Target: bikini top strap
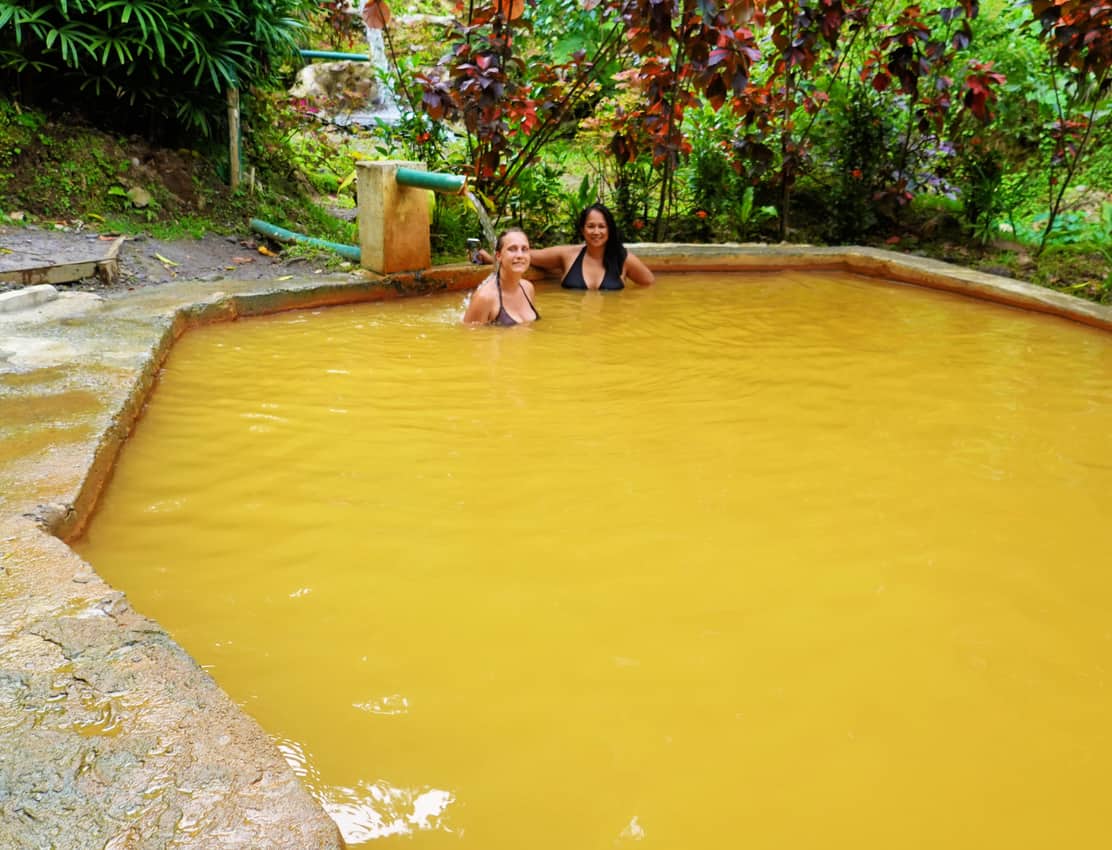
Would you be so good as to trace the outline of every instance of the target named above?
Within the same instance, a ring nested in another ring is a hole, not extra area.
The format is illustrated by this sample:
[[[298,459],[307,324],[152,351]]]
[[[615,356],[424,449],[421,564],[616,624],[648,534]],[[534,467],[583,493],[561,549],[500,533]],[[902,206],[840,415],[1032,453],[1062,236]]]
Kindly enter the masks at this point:
[[[519,282],[519,286],[527,302],[534,313],[535,318],[539,319],[539,313],[531,300],[528,295],[523,285]]]

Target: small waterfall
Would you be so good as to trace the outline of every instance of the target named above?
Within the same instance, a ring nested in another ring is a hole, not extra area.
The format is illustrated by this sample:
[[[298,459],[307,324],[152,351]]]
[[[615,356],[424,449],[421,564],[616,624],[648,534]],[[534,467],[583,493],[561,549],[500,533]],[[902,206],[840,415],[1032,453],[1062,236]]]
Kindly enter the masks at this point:
[[[400,117],[400,110],[393,89],[393,80],[386,50],[383,30],[367,26],[365,22],[365,29],[371,65],[375,68],[378,84],[378,97],[373,101],[375,118],[392,123]],[[364,4],[360,3],[361,12]]]
[[[465,194],[475,210],[479,219],[485,243],[484,247],[493,254],[496,236],[493,224],[480,199],[474,192],[467,190]]]
[[[372,64],[377,70],[384,71],[388,70],[388,60],[385,48],[385,41],[382,29],[373,29],[365,25],[366,36],[368,44],[370,60]]]

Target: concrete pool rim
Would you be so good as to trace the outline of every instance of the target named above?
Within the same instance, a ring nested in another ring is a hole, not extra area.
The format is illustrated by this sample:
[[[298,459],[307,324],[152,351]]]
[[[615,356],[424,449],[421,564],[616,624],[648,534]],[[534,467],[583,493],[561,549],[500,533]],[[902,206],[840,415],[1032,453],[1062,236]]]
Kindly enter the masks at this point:
[[[752,272],[789,270],[844,271],[871,278],[919,286],[1045,314],[1112,331],[1112,308],[1039,286],[938,261],[877,249],[798,246],[731,245],[689,245],[672,242],[629,246],[656,272]],[[356,281],[303,289],[292,287],[230,295],[181,307],[174,317],[144,378],[141,397],[131,399],[120,422],[127,430],[106,445],[71,511],[48,526],[51,533],[65,541],[78,536],[93,513],[97,496],[110,476],[114,458],[140,412],[160,368],[175,341],[190,328],[206,324],[299,309],[346,304],[472,288],[487,274],[484,267],[451,264],[416,273],[381,276],[370,272],[358,272]]]
[[[262,282],[183,282],[110,299],[86,317],[70,319],[64,333],[79,338],[85,323],[117,323],[135,334],[128,351],[104,350],[118,341],[89,333],[94,350],[77,349],[83,369],[102,365],[106,373],[89,432],[61,447],[45,436],[36,456],[17,459],[10,481],[30,485],[0,496],[0,566],[5,587],[0,594],[0,688],[7,696],[0,711],[0,744],[16,743],[23,758],[0,762],[0,792],[19,803],[0,819],[0,838],[40,845],[61,836],[89,835],[87,842],[65,846],[122,848],[156,835],[201,847],[342,847],[337,830],[303,788],[268,737],[159,626],[133,611],[123,595],[107,585],[61,541],[75,538],[91,516],[120,449],[139,417],[173,343],[191,327],[295,309],[354,303],[472,287],[487,269],[463,265],[384,277],[368,274]],[[936,289],[1056,316],[1112,332],[1112,309],[1040,287],[939,262],[876,249],[740,245],[689,246],[660,244],[630,246],[656,271],[711,271],[832,270]],[[141,699],[132,707],[107,696],[122,682],[154,697],[171,691],[177,702],[164,717],[146,718]],[[33,397],[37,371],[61,374],[80,366],[63,361],[20,371],[29,382],[18,391]],[[114,719],[98,727],[86,703],[102,698]],[[35,479],[32,467],[49,465],[56,448],[65,468]],[[144,802],[144,791],[160,773],[172,777],[171,784]],[[0,331],[12,326],[28,337],[35,332],[16,314]],[[49,750],[25,749],[27,743],[48,733]],[[131,733],[161,743],[128,748]],[[60,766],[46,768],[35,760],[49,751]],[[134,786],[121,795],[109,790],[111,780]],[[175,724],[170,732],[151,727],[159,722]],[[37,729],[27,725],[32,715],[41,717]],[[242,758],[245,767],[220,763]],[[200,800],[206,812],[193,814]]]

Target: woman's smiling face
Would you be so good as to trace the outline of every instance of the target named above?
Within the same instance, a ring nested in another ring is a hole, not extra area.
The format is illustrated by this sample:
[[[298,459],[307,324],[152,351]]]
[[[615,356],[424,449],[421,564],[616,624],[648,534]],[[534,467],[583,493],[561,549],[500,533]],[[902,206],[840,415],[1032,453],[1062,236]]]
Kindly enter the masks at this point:
[[[608,240],[609,232],[606,220],[602,213],[597,210],[590,210],[584,222],[582,235],[586,243],[591,246],[604,246]]]
[[[520,274],[525,272],[530,264],[530,248],[528,238],[521,232],[509,232],[503,237],[501,246],[498,252],[499,262],[504,268],[512,270]]]

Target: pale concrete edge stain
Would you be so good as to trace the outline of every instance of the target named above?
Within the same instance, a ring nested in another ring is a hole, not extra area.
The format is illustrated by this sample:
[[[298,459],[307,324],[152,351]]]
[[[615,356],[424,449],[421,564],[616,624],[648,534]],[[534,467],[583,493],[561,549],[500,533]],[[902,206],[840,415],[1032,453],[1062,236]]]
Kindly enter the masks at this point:
[[[55,596],[68,612],[90,604],[110,611],[109,627],[122,634],[113,637],[81,635],[67,638],[66,659],[117,644],[159,657],[159,663],[148,667],[139,687],[154,693],[183,690],[181,680],[170,681],[167,665],[191,677],[189,695],[205,715],[158,738],[191,754],[186,764],[162,765],[182,791],[195,770],[204,773],[230,754],[225,739],[248,740],[239,750],[255,758],[250,770],[273,777],[268,791],[259,794],[257,779],[243,786],[234,776],[208,805],[218,811],[221,828],[200,834],[189,831],[184,817],[159,830],[170,841],[182,840],[194,847],[342,847],[338,829],[321,826],[326,816],[301,787],[269,738],[161,628],[132,611],[124,599],[58,540],[72,540],[84,529],[109,478],[121,447],[139,420],[162,366],[177,339],[192,327],[278,312],[472,288],[490,269],[460,264],[415,273],[380,276],[367,272],[338,281],[228,283],[228,293],[211,293],[212,284],[184,286],[176,305],[149,298],[150,306],[163,320],[152,325],[154,336],[133,375],[123,401],[87,451],[88,464],[75,493],[59,492],[57,500],[16,516],[0,516],[0,540],[7,560],[0,563],[5,586],[0,611],[27,610],[20,622],[0,623],[0,635],[8,642],[41,637],[43,616],[64,616],[42,600]],[[633,244],[631,248],[656,271],[765,271],[787,269],[836,270],[932,288],[1054,315],[1112,331],[1112,309],[1039,287],[930,260],[875,249],[798,246]],[[94,804],[57,813],[40,827],[19,820],[9,805],[0,818],[0,838],[44,840],[57,833],[90,836],[80,847],[128,847],[149,840],[137,830],[146,821],[126,821]],[[0,652],[0,683],[21,682],[27,697],[19,706],[24,715],[36,709],[31,686],[37,673],[55,675],[46,664]],[[84,764],[91,740],[75,721],[73,732],[55,734],[55,757],[69,764]],[[24,759],[0,765],[0,784],[14,785],[8,792],[33,792],[42,772]],[[117,300],[143,306],[143,292]],[[150,778],[134,766],[139,789]],[[70,645],[84,639],[101,641],[96,646]],[[55,585],[44,589],[39,579]]]

